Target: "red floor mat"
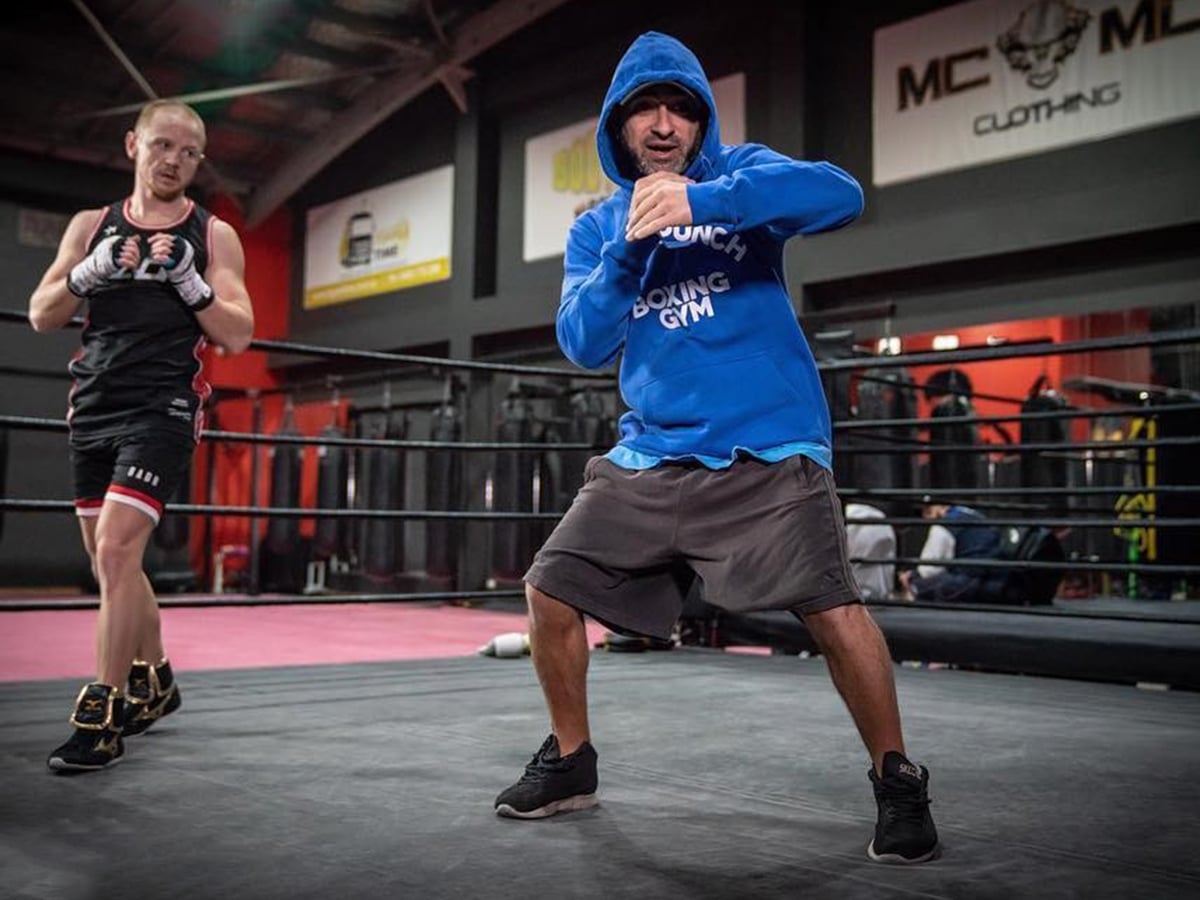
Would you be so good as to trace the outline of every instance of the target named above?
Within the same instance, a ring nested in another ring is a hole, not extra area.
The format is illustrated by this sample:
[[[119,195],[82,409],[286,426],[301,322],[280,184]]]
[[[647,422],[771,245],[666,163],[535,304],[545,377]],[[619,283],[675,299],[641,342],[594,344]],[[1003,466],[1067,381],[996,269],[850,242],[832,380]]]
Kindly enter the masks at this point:
[[[345,605],[178,608],[162,610],[164,642],[174,667],[180,671],[346,663],[471,655],[499,633],[527,630],[525,614],[461,608],[382,604]],[[94,631],[96,612],[89,610],[0,612],[0,682],[73,677],[91,678],[94,673]],[[603,637],[604,629],[589,622],[589,638],[593,643]]]

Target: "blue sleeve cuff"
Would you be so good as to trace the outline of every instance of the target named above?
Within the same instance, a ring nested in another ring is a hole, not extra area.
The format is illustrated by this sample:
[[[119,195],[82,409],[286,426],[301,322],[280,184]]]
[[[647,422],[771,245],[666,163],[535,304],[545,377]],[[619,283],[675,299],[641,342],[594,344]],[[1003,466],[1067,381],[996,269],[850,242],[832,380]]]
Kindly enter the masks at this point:
[[[692,215],[693,224],[727,223],[736,224],[738,220],[736,214],[728,177],[722,177],[711,181],[688,185],[687,196]]]

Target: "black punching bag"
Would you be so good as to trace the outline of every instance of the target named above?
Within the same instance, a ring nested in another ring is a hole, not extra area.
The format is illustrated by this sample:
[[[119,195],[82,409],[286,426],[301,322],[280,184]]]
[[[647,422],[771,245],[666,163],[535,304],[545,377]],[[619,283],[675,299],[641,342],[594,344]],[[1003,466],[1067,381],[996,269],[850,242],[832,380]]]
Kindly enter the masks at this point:
[[[0,428],[0,496],[8,496],[6,488],[7,464],[9,452],[9,430],[6,428]],[[4,519],[4,511],[0,509],[0,539],[3,535]]]
[[[1021,487],[1064,488],[1069,484],[1066,454],[1054,456],[1043,450],[1020,450],[1020,469]],[[1067,418],[1047,418],[1020,421],[1019,440],[1021,446],[1034,443],[1066,443],[1068,439]],[[1020,409],[1021,413],[1066,412],[1070,407],[1065,397],[1047,386],[1047,378],[1043,375],[1036,379]],[[1068,498],[1057,496],[1047,499],[1047,513],[1054,516],[1066,514]]]
[[[268,522],[264,550],[263,580],[266,591],[298,592],[303,584],[304,563],[300,547],[299,518],[272,517]],[[276,443],[269,449],[270,472],[269,506],[274,509],[299,507],[303,456],[303,448],[300,444]],[[276,436],[300,436],[295,420],[291,397],[286,402],[283,420]]]
[[[190,520],[187,515],[167,512],[162,517],[153,534],[153,542],[156,547],[167,552],[177,551],[187,546],[190,535]],[[191,480],[192,470],[190,465],[180,477],[172,494],[167,500],[168,505],[191,503]]]
[[[889,489],[909,489],[915,486],[918,432],[916,425],[893,425],[879,428],[856,430],[856,447],[898,450],[908,445],[914,448],[909,453],[858,453],[854,464],[855,488],[885,491]],[[916,387],[909,372],[902,368],[873,368],[865,371],[857,386],[857,418],[862,420],[914,419],[916,414]],[[912,505],[910,501],[893,498],[872,503],[890,515],[912,515]]]
[[[347,504],[347,493],[349,458],[346,446],[333,444],[320,444],[317,448],[317,508],[345,510]],[[336,557],[340,559],[346,558],[346,532],[345,519],[327,517],[317,519],[314,531],[312,555],[314,559],[327,560]],[[329,424],[319,435],[323,438],[345,438],[345,432],[335,424]]]
[[[460,453],[454,450],[428,451],[426,463],[426,503],[429,510],[454,510],[460,508],[462,469]],[[444,520],[429,520],[426,524],[426,570],[428,575],[442,579],[454,579],[457,573],[460,533],[459,522]],[[462,419],[454,401],[454,391],[448,382],[447,396],[443,404],[433,411],[430,418],[430,439],[439,442],[462,441]]]
[[[493,509],[497,512],[528,512],[532,510],[533,454],[527,451],[496,451],[493,478]],[[528,522],[498,521],[493,523],[493,545],[492,575],[498,578],[510,580],[519,578],[524,571],[523,561],[528,554],[529,540]],[[531,411],[527,400],[519,395],[511,395],[501,402],[496,427],[496,441],[510,443],[532,441]]]
[[[938,419],[975,417],[975,411],[968,398],[972,390],[971,382],[964,372],[957,369],[944,369],[931,374],[925,385],[926,396],[933,405],[929,430],[930,445],[966,445],[974,447],[979,445],[978,426],[973,422],[949,422],[938,425]],[[945,488],[972,490],[979,487],[979,451],[948,451],[930,453],[930,487]]]
[[[371,446],[366,453],[367,478],[370,491],[366,508],[395,510],[402,506],[403,476],[402,456],[393,449]],[[363,563],[368,576],[377,581],[387,581],[395,575],[396,567],[399,519],[373,518],[366,521]],[[402,440],[407,431],[407,418],[402,414],[385,413],[378,421],[372,437],[377,439]]]
[[[588,459],[593,455],[604,452],[616,439],[615,428],[605,406],[603,397],[591,388],[586,388],[570,397],[570,417],[566,439],[570,443],[587,443],[602,449],[561,452],[562,460],[560,475],[560,496],[559,511],[566,511],[575,493],[583,485],[583,474]]]

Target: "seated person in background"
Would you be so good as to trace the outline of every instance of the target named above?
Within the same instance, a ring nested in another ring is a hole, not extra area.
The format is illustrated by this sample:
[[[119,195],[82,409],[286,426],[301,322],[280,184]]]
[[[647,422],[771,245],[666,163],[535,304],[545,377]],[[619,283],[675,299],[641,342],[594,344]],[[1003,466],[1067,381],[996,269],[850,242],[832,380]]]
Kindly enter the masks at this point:
[[[924,560],[975,559],[997,559],[1001,557],[1002,536],[999,528],[956,524],[965,521],[982,521],[986,517],[969,506],[926,503],[922,516],[928,519],[947,519],[946,523],[932,524],[920,555]],[[913,599],[932,602],[1002,602],[1007,575],[1004,570],[979,567],[943,566],[927,563],[918,566],[915,575],[906,572],[900,577]]]
[[[886,557],[894,559],[897,551],[896,532],[890,524],[858,524],[848,523],[846,527],[848,555],[852,560],[857,557],[877,559]],[[865,601],[891,598],[894,587],[895,569],[894,564],[851,562],[851,571]],[[885,513],[876,507],[861,503],[849,502],[845,509],[845,519],[885,519]]]

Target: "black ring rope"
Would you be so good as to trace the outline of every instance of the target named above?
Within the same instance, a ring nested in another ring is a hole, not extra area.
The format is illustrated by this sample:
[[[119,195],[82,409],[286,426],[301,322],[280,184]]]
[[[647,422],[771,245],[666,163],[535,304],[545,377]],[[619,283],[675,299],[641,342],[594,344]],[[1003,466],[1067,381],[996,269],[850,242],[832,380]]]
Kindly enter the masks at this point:
[[[1152,440],[1095,441],[1087,442],[1033,442],[1018,444],[960,444],[914,443],[906,447],[897,446],[873,447],[838,446],[835,452],[839,454],[878,454],[974,452],[1016,454],[1023,451],[1056,451],[1063,453],[1071,451],[1153,449],[1165,446],[1184,446],[1200,444],[1200,435],[1193,436],[1165,437]]]
[[[918,557],[849,557],[850,563],[914,566],[923,565],[940,567],[1033,570],[1058,570],[1112,572],[1128,572],[1140,574],[1185,575],[1200,574],[1200,566],[1151,563],[1126,563],[1089,560],[1067,560],[1060,562],[1053,562],[1029,560],[978,559],[971,558],[929,559]]]
[[[336,605],[391,603],[452,602],[459,600],[523,598],[525,591],[503,589],[490,591],[440,592],[393,594],[269,594],[252,596],[233,594],[201,594],[186,596],[165,596],[157,598],[159,607],[183,608]],[[895,608],[1034,615],[1091,620],[1181,625],[1197,625],[1196,619],[1124,613],[1006,605],[937,603],[915,600],[870,600],[867,605],[873,608]],[[53,600],[0,600],[0,614],[7,612],[94,610],[100,607],[99,598]]]
[[[920,353],[820,361],[816,368],[825,371],[840,371],[867,368],[892,368],[1027,357],[1065,355],[1142,347],[1155,347],[1200,343],[1200,327],[1162,331],[1139,335],[1122,335],[1113,337],[1056,343],[1051,341],[1013,346],[1002,344],[995,346],[952,351],[933,351]],[[446,359],[380,351],[357,350],[266,339],[253,339],[250,344],[252,349],[330,358],[351,358],[406,363],[439,371],[446,369],[545,375],[570,378],[612,381],[612,373],[557,368]],[[28,323],[28,312],[0,309],[0,321]],[[67,324],[80,327],[85,321],[80,317],[74,317]]]
[[[552,450],[575,451],[601,451],[609,449],[608,445],[599,446],[586,443],[555,443],[486,441],[482,442],[451,442],[319,436],[310,437],[301,435],[275,434],[261,434],[215,430],[205,430],[200,433],[208,440],[237,443],[309,445],[314,446],[375,447],[409,450],[517,451],[543,451]],[[64,420],[31,417],[0,415],[0,427],[22,428],[28,430],[53,431],[68,431],[68,423]]]
[[[1200,626],[1200,620],[1182,617],[1162,616],[1147,616],[1140,614],[1115,611],[1097,611],[1065,609],[1060,605],[1052,608],[1031,606],[972,603],[940,603],[917,600],[872,600],[867,603],[872,607],[941,610],[953,610],[957,612],[976,612],[1039,615],[1059,618],[1183,625]]]
[[[938,394],[946,394],[1001,403],[1020,404],[1025,402],[1026,398],[1006,396],[982,392],[964,388],[949,386],[939,386],[935,389]],[[915,382],[899,382],[893,378],[863,374],[857,374],[852,376],[857,380],[887,385],[895,389],[913,393],[923,393],[926,389],[925,385]],[[821,368],[822,363],[818,363],[818,368]]]
[[[185,504],[166,504],[163,514],[198,515],[211,515],[217,517],[245,518],[261,516],[294,519],[367,519],[481,521],[549,521],[561,519],[563,512],[503,512],[443,510],[426,510],[266,507],[233,505]],[[74,501],[66,500],[0,498],[0,509],[21,512],[60,512],[75,511]]]
[[[169,504],[164,507],[164,514],[195,515],[211,515],[221,517],[250,517],[259,516],[292,519],[369,519],[475,521],[547,521],[560,519],[565,513],[555,511],[545,512],[449,510],[369,509],[273,507],[241,505]],[[995,527],[999,528],[1036,526],[1051,528],[1163,528],[1200,526],[1200,518],[1110,519],[1013,519],[993,518],[984,520],[906,517],[862,518],[846,517],[847,524],[881,525],[886,524],[902,526],[943,524],[970,527]],[[72,512],[76,509],[72,500],[0,498],[0,509],[24,512]]]
[[[1116,529],[1145,528],[1200,527],[1200,518],[1081,518],[1011,519],[1005,518],[961,519],[908,517],[881,517],[871,518],[845,517],[846,524],[908,526],[917,525],[941,525],[945,526],[1013,528],[1032,527],[1044,527],[1052,529],[1075,528],[1112,528]]]
[[[838,488],[838,494],[852,498],[862,497],[903,498],[941,497],[1032,496],[1056,497],[1122,495],[1184,493],[1200,493],[1200,485],[1114,486],[1087,486],[1074,488],[1042,487],[918,488]]]
[[[820,361],[816,364],[822,371],[843,371],[864,368],[895,368],[1030,357],[1066,355],[1143,347],[1158,347],[1200,343],[1200,327],[1160,331],[1146,334],[1122,335],[1113,337],[1056,343],[1048,342],[1017,346],[1001,345],[953,351],[932,351],[920,353]]]
[[[448,591],[421,593],[368,593],[356,594],[340,593],[318,594],[261,594],[252,596],[233,594],[202,594],[187,596],[157,596],[157,606],[174,608],[207,607],[284,606],[371,603],[410,603],[524,597],[524,591],[517,589],[498,589],[489,591]],[[30,611],[85,610],[99,608],[99,599],[39,600],[0,600],[0,613]]]
[[[895,427],[912,427],[925,428],[961,424],[995,424],[1000,423],[1084,418],[1133,417],[1152,419],[1165,415],[1200,410],[1200,403],[1182,403],[1156,406],[1116,407],[1105,409],[1067,409],[1060,411],[1027,412],[1009,415],[980,416],[972,415],[940,417],[936,419],[928,418],[866,419],[838,420],[833,426],[835,431],[863,430],[872,428]]]
[[[400,440],[249,433],[204,430],[202,436],[212,440],[249,443],[279,443],[305,445],[335,445],[359,447],[383,447],[412,450],[515,451],[545,451],[550,450],[583,451],[603,450],[608,447],[582,443],[557,443],[478,441],[442,442],[438,441]],[[1082,442],[1034,442],[1023,444],[957,444],[911,443],[904,446],[872,447],[837,447],[838,454],[880,454],[973,452],[994,453],[1009,453],[1050,450],[1062,452],[1097,450],[1153,449],[1158,447],[1200,444],[1200,436],[1182,436],[1145,440]],[[68,426],[65,420],[22,416],[0,415],[0,427],[22,428],[27,430],[66,431]]]
[[[255,350],[325,358],[343,358],[407,364],[437,372],[444,370],[456,370],[548,376],[560,378],[606,381],[613,381],[613,373],[539,366],[448,359],[382,351],[359,350],[268,339],[253,339],[248,346]],[[20,311],[0,309],[0,321],[28,323],[28,314]],[[83,317],[73,317],[66,325],[81,327],[84,323]]]

